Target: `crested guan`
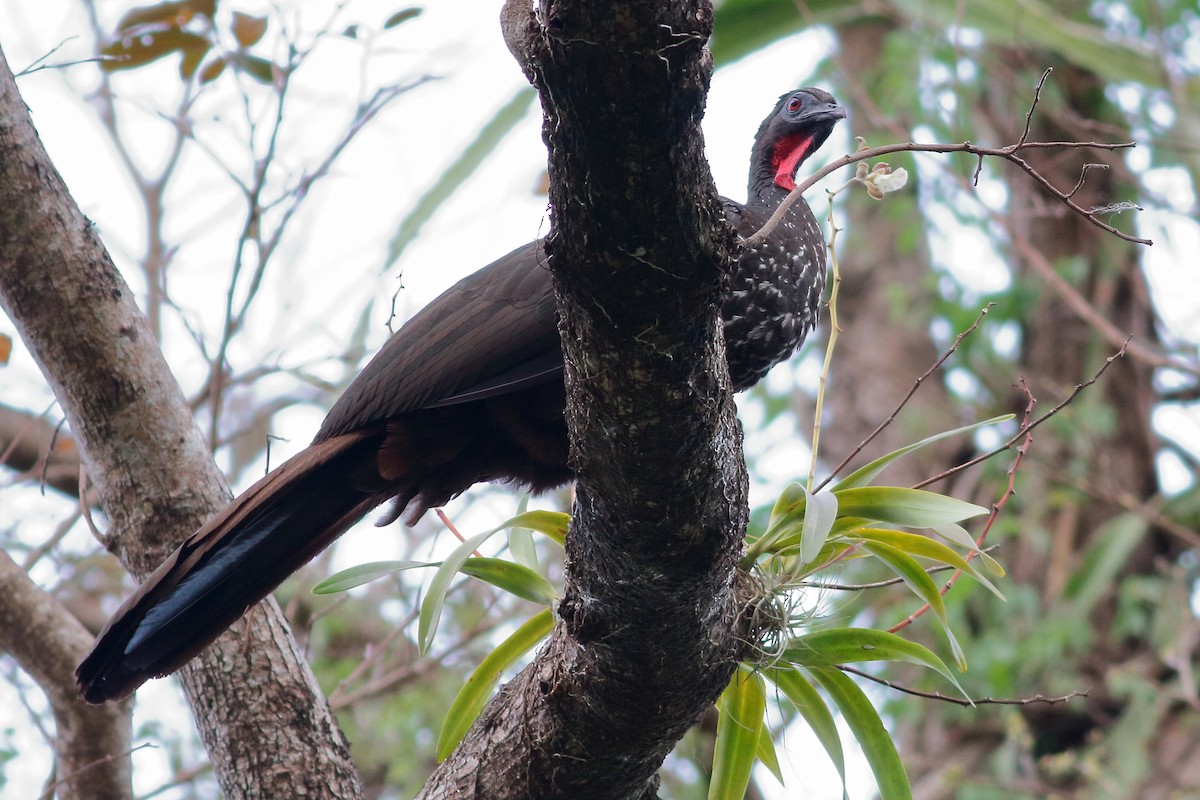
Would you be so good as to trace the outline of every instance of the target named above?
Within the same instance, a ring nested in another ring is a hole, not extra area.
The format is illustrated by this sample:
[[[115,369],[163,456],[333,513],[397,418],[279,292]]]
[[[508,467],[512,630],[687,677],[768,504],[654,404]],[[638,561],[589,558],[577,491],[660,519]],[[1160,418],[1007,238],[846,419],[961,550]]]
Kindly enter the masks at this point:
[[[411,522],[481,481],[506,481],[539,491],[570,482],[562,358],[554,293],[541,242],[531,242],[457,283],[396,331],[335,404],[310,446],[262,478],[186,540],[115,613],[76,672],[83,699],[95,703],[127,696],[147,679],[175,671],[372,508],[394,498],[394,514]],[[825,278],[824,239],[809,207],[800,199],[766,239],[740,256],[721,307],[729,368],[734,390],[748,389],[797,348],[815,323]],[[783,95],[758,130],[752,152],[747,205],[723,199],[726,217],[744,238],[759,230],[793,187],[796,168],[822,145],[845,111],[827,92],[809,87]]]

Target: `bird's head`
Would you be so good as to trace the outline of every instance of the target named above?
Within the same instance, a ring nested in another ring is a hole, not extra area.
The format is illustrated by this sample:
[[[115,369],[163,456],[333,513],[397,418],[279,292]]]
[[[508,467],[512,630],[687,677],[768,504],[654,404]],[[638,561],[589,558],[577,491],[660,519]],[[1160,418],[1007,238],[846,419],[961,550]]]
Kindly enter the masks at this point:
[[[846,108],[838,104],[832,95],[822,89],[809,87],[796,90],[781,96],[773,111],[762,123],[755,138],[750,188],[751,198],[762,195],[772,184],[786,191],[795,189],[794,175],[799,165],[820,148],[832,131],[837,122],[847,116]]]

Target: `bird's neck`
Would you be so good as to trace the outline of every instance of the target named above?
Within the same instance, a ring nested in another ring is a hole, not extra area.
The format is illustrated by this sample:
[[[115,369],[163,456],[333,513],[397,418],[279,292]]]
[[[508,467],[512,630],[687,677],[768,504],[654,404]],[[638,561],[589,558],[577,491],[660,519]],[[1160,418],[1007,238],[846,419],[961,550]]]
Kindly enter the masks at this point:
[[[755,146],[752,159],[752,167],[749,184],[749,202],[769,202],[778,195],[773,204],[777,205],[786,194],[795,188],[794,176],[798,167],[814,151],[812,134],[799,132],[781,138],[776,141]]]

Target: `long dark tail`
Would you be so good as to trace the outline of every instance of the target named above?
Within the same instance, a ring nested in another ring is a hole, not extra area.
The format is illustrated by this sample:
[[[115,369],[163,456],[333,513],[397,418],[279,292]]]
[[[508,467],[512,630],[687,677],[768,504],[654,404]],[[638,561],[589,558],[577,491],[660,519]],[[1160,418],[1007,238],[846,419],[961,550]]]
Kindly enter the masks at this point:
[[[109,621],[76,673],[81,695],[87,702],[98,703],[127,696],[148,679],[172,673],[204,649],[242,615],[388,495],[378,483],[376,463],[383,432],[347,434],[312,445],[264,477],[191,536],[142,585]]]

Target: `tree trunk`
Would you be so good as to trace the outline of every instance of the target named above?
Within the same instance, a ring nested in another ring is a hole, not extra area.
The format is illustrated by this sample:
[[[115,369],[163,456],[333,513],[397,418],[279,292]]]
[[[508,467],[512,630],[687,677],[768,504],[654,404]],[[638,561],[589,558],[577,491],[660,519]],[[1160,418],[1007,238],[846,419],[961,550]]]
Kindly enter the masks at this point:
[[[566,355],[573,466],[579,474],[578,504],[568,546],[567,583],[557,628],[535,663],[506,688],[424,789],[422,797],[654,797],[661,760],[722,691],[751,635],[737,563],[745,527],[747,481],[715,304],[736,252],[703,156],[699,126],[711,68],[704,46],[712,26],[708,3],[643,0],[614,9],[584,2],[544,2],[536,18],[514,2],[506,20],[514,52],[542,95],[550,157],[552,232],[547,247],[557,283]],[[225,491],[146,324],[91,229],[74,207],[32,133],[14,89],[5,88],[5,127],[26,138],[4,142],[0,275],[4,303],[61,399],[109,518],[110,547],[141,576],[225,499]],[[339,733],[307,672],[293,670],[296,652],[272,602],[259,606],[182,675],[207,747],[227,796],[351,797],[360,792]]]
[[[572,465],[578,474],[577,499],[567,550],[565,595],[558,608],[561,621],[534,663],[504,689],[428,784],[421,797],[556,798],[636,798],[656,796],[656,772],[667,752],[725,687],[748,636],[734,569],[746,522],[746,478],[715,305],[724,272],[733,261],[731,233],[723,222],[698,129],[711,67],[703,50],[712,20],[707,3],[642,1],[614,7],[586,2],[544,2],[536,19],[514,2],[506,19],[510,48],[541,94],[550,159],[550,192],[553,226],[547,249],[556,281],[566,364]]]

